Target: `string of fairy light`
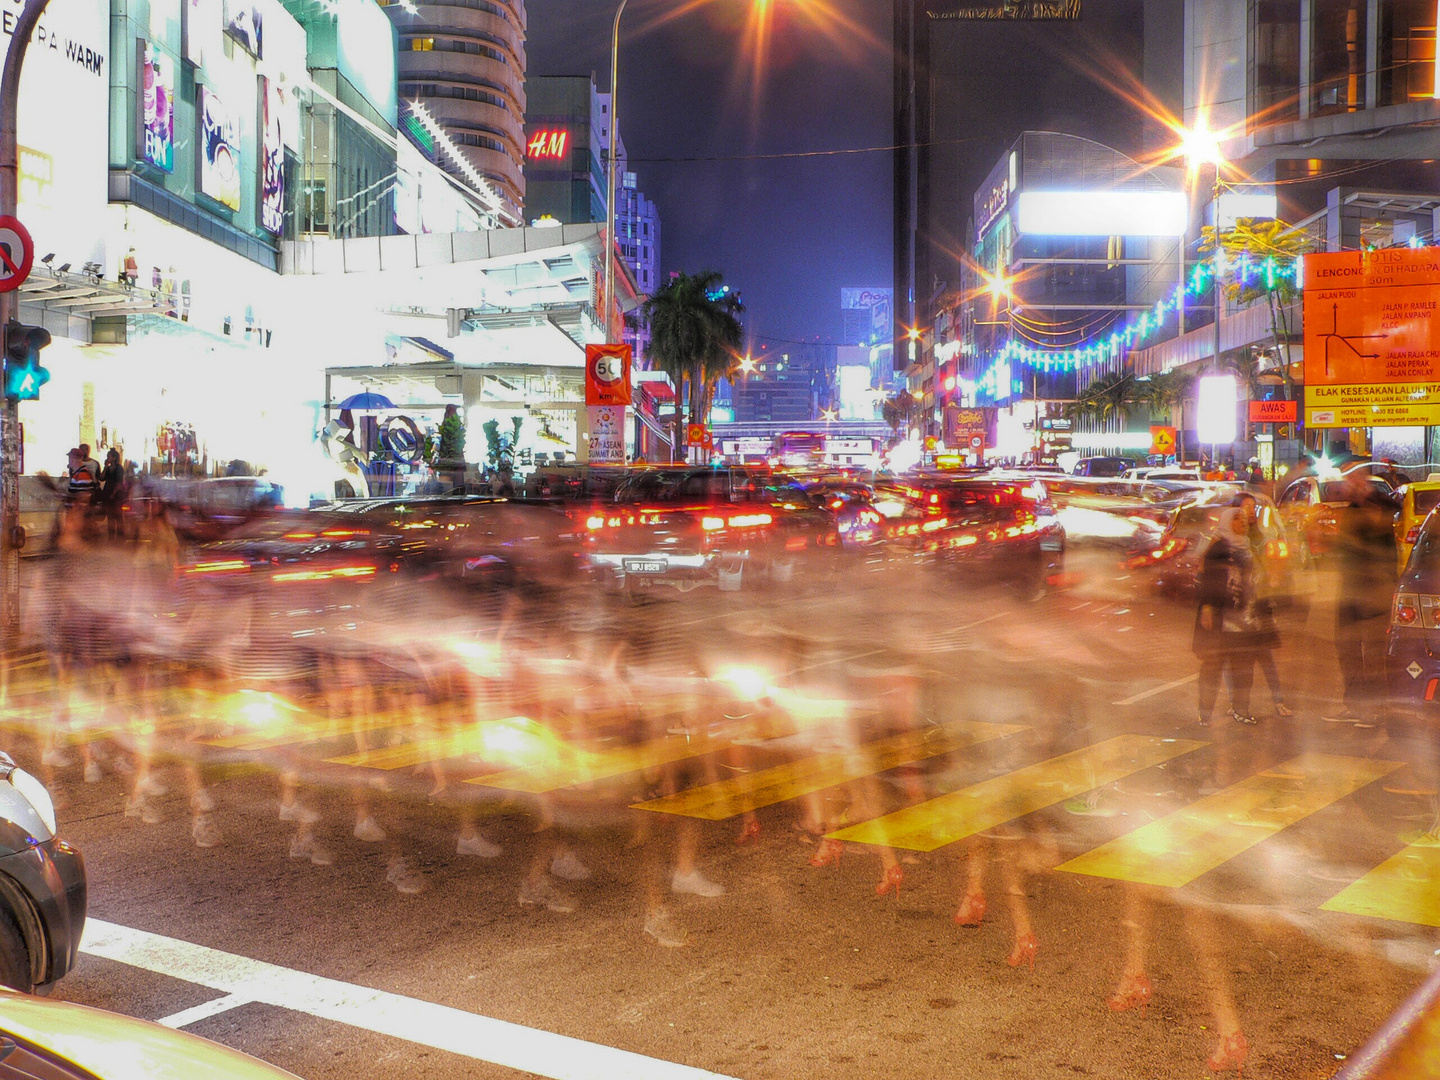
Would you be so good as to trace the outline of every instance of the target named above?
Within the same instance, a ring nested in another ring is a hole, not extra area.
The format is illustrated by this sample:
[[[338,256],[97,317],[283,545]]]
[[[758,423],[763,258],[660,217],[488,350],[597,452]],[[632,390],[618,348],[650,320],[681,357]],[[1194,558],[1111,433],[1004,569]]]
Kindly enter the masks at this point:
[[[1012,365],[1017,362],[1044,373],[1067,372],[1120,358],[1161,330],[1188,296],[1199,297],[1209,290],[1217,270],[1222,277],[1232,270],[1242,290],[1263,282],[1267,291],[1273,290],[1286,281],[1294,282],[1297,290],[1303,280],[1303,257],[1287,261],[1270,256],[1260,261],[1245,255],[1228,266],[1222,254],[1218,260],[1196,264],[1183,289],[1177,284],[1170,293],[1121,329],[1097,336],[1088,343],[1064,349],[1038,348],[1021,340],[1011,339],[993,356],[985,373],[974,381],[957,378],[956,383],[969,395],[981,390],[993,398],[1009,394]]]

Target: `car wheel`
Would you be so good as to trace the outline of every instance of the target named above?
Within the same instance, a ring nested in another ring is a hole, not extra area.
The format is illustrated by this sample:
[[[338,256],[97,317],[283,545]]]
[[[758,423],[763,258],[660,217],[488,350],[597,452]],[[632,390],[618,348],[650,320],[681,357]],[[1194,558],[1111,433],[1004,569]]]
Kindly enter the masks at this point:
[[[28,952],[23,936],[10,913],[0,907],[0,985],[25,993],[33,992],[34,984],[31,980],[31,966]]]

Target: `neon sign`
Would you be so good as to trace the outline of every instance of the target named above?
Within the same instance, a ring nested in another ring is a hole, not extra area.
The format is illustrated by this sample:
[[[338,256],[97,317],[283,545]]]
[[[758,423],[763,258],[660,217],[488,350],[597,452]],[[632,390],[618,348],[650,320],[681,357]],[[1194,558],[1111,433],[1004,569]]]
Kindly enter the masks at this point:
[[[568,149],[568,130],[539,130],[532,135],[527,145],[527,156],[533,159],[546,159],[559,160],[564,158]]]

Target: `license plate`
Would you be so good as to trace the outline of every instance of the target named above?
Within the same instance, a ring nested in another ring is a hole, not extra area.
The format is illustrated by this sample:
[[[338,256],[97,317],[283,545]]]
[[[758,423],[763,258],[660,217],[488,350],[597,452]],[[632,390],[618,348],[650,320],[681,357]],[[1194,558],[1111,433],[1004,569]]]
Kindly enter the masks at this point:
[[[628,573],[656,574],[665,573],[667,569],[667,561],[659,560],[641,560],[627,559],[623,561],[623,569]]]

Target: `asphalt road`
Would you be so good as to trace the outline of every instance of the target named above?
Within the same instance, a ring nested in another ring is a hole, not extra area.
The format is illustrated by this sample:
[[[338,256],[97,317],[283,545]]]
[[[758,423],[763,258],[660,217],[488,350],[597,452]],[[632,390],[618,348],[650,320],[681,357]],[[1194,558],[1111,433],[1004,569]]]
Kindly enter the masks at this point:
[[[661,724],[487,787],[411,730],[321,738],[249,755],[201,741],[157,746],[145,817],[125,815],[135,778],[126,740],[94,736],[99,782],[83,783],[79,761],[51,771],[64,834],[85,852],[93,921],[84,958],[53,995],[153,1020],[165,1018],[314,1080],[394,1077],[695,1076],[676,1065],[732,1077],[1201,1077],[1220,1034],[1244,1031],[1247,1077],[1327,1077],[1430,971],[1440,919],[1440,860],[1413,836],[1436,824],[1434,734],[1322,721],[1338,689],[1324,580],[1308,610],[1286,612],[1280,665],[1295,718],[1276,718],[1257,687],[1258,726],[1196,724],[1188,605],[1149,601],[1107,570],[1076,589],[1027,603],[999,591],[925,582],[736,599],[699,593],[638,608],[591,607],[520,621],[505,645],[532,663],[549,648],[603,666],[615,640],[645,642],[624,680],[639,710],[675,691],[656,674],[701,662],[712,679],[757,677],[792,696],[748,702],[764,719],[748,739],[709,741],[702,707],[655,706]],[[588,881],[548,880],[575,902],[571,913],[516,902],[524,884],[566,851],[592,871]],[[39,769],[35,698],[12,693],[8,728],[18,759]],[[673,895],[670,876],[687,849],[724,896]],[[295,773],[315,825],[279,821],[282,770]],[[457,829],[468,814],[502,851],[495,859],[456,854]],[[201,776],[218,845],[197,847],[188,778]],[[1154,988],[1146,1010],[1109,1005],[1126,972],[1144,971]],[[643,927],[661,903],[684,946],[663,947]],[[978,928],[952,920],[963,894],[984,892],[988,908]],[[334,854],[331,866],[292,856],[299,829]],[[817,816],[841,854],[836,864],[815,868]],[[899,895],[876,896],[888,849],[900,859]],[[367,806],[386,839],[356,840],[357,804]],[[799,700],[850,704],[798,725]],[[737,844],[752,804],[759,835]],[[435,793],[435,761],[448,762],[444,790]],[[582,627],[587,647],[556,631]]]

